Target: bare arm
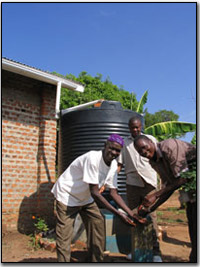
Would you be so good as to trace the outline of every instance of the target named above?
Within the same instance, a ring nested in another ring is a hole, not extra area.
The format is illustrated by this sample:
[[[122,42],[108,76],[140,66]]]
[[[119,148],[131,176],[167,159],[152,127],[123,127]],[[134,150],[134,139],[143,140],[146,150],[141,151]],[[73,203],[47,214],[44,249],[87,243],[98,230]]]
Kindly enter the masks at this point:
[[[110,191],[110,195],[112,198],[120,208],[124,210],[128,215],[132,217],[133,213],[130,208],[126,205],[124,201],[121,197],[117,192],[117,189],[113,188],[111,188]]]
[[[142,216],[143,216],[151,212],[152,212],[167,200],[173,193],[173,192],[187,182],[188,181],[184,178],[179,178],[172,184],[170,184],[163,188],[158,191],[157,191],[152,194],[147,195],[144,200],[142,204],[138,209],[138,214]]]
[[[108,210],[120,217],[124,222],[129,224],[130,225],[135,226],[135,225],[131,219],[123,213],[119,211],[112,206],[99,192],[99,190],[98,185],[90,184],[90,191],[92,196],[97,203],[97,204],[101,204],[103,206]]]
[[[111,188],[110,190],[110,194],[112,198],[120,208],[124,210],[130,217],[135,219],[141,223],[146,223],[146,219],[145,221],[144,219],[139,217],[139,216],[133,214],[133,211],[129,208],[121,197],[117,192],[117,189]]]

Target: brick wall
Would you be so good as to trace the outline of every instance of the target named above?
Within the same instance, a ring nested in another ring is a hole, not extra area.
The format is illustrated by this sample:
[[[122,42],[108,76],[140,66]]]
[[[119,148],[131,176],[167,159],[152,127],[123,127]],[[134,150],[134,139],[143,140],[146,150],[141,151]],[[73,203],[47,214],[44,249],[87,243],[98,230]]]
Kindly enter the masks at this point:
[[[52,219],[53,213],[53,197],[50,190],[55,180],[56,135],[55,103],[56,97],[56,87],[45,83],[6,71],[2,71],[2,223],[3,229],[9,230],[13,230],[17,229],[21,232],[28,233],[32,231],[34,222],[31,216],[39,216],[45,218],[49,224],[55,223]]]

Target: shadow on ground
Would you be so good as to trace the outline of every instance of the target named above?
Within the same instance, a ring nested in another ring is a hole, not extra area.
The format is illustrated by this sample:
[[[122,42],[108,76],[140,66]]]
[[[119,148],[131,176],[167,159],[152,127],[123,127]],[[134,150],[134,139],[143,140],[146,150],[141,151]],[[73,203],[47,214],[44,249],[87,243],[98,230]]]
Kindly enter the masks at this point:
[[[178,263],[189,262],[185,260],[184,261],[181,257],[177,257],[168,255],[163,255],[162,253],[162,259],[164,263],[168,263],[166,262],[173,263]]]
[[[82,251],[78,250],[71,253],[71,261],[69,262],[76,263],[87,263],[87,251]],[[109,255],[104,257],[104,263],[110,263],[114,262],[118,263],[129,262],[125,257],[126,256],[116,255]],[[42,262],[44,263],[57,262],[57,259],[53,257],[43,258],[40,257],[36,258],[27,258],[20,261],[18,262]]]
[[[184,246],[191,247],[191,243],[190,242],[182,241],[178,239],[167,236],[167,233],[165,232],[163,232],[162,240],[167,243],[171,243],[172,244]]]

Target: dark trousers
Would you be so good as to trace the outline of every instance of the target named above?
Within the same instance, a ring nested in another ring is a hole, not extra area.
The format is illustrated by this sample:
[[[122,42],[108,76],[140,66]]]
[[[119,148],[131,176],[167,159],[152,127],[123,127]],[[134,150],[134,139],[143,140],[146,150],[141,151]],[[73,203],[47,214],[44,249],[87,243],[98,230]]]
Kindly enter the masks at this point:
[[[76,216],[79,213],[85,226],[87,236],[88,258],[88,262],[103,262],[103,255],[105,244],[105,226],[104,219],[100,212],[100,211],[95,202],[83,206],[73,207],[67,206],[58,201],[56,203],[57,216],[56,233],[57,237],[56,238],[57,254],[58,262],[70,262],[70,258],[71,254],[70,248],[73,232],[73,227]]]
[[[151,192],[152,194],[155,190],[155,188],[151,185],[147,183],[144,182],[145,186],[143,187],[134,186],[126,184],[127,191],[127,195],[128,205],[131,210],[135,210],[135,212],[137,212],[137,208],[142,202],[144,198],[147,194]],[[156,211],[150,213],[151,221],[152,219],[153,229],[153,234],[152,232],[153,238],[153,251],[154,255],[158,255],[162,252],[160,252],[160,247],[158,237],[158,231],[157,218]]]
[[[192,202],[194,203],[188,202],[187,201],[186,209],[186,213],[188,221],[188,225],[190,238],[191,242],[192,249],[191,250],[190,256],[189,258],[190,262],[197,262],[197,202]]]

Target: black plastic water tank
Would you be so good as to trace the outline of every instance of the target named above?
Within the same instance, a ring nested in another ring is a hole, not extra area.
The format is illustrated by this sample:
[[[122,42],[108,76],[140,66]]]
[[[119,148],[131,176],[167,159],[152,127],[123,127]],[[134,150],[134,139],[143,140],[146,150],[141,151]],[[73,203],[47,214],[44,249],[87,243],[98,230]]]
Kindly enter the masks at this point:
[[[123,137],[130,135],[128,126],[128,122],[131,117],[135,115],[140,116],[143,123],[143,119],[142,115],[130,110],[124,110],[122,107],[120,102],[112,101],[104,101],[100,107],[89,108],[81,110],[72,111],[64,110],[61,111],[60,122],[59,152],[59,173],[62,173],[70,164],[74,159],[83,154],[91,150],[101,150],[104,146],[105,142],[111,133],[118,134]],[[122,170],[118,176],[118,190],[119,194],[123,194],[126,192],[125,179],[126,179],[123,167]]]

